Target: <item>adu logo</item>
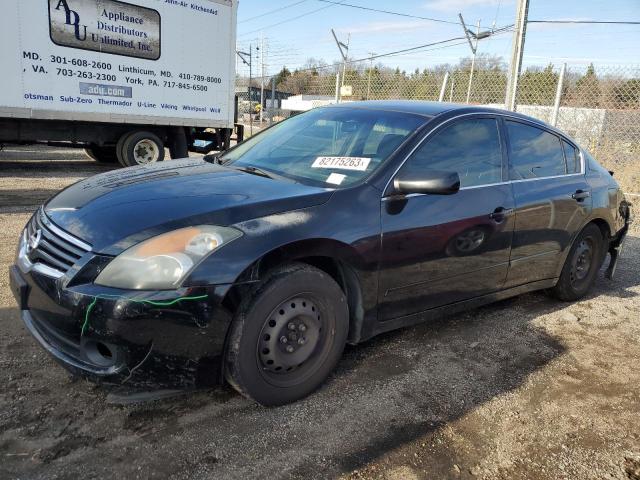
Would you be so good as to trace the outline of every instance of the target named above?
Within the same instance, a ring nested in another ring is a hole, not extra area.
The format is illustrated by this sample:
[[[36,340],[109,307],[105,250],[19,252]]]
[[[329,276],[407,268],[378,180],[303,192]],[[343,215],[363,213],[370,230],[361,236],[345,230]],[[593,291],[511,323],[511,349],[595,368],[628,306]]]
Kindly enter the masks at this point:
[[[75,38],[80,41],[85,41],[87,37],[87,25],[80,25],[80,17],[78,13],[70,8],[68,4],[67,0],[58,0],[57,6],[54,9],[60,11],[61,7],[63,8],[66,16],[65,24],[74,27]],[[81,36],[81,28],[83,31]]]

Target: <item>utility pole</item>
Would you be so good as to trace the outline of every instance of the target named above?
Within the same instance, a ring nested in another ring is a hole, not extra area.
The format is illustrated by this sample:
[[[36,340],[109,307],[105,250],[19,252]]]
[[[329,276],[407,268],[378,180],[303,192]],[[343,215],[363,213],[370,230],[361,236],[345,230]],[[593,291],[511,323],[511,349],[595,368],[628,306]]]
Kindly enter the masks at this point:
[[[475,35],[467,28],[461,13],[459,13],[459,18],[466,37],[468,41],[472,54],[472,60],[467,91],[466,99],[466,103],[469,104],[472,82],[474,73],[476,56],[477,52],[478,43],[480,36],[480,19],[477,23],[477,27]],[[472,42],[471,35],[475,37],[475,42],[476,43]]]
[[[345,56],[343,60],[343,66],[342,81],[341,86],[344,86],[344,84],[346,76],[346,69],[347,57]],[[348,53],[350,42],[350,34],[349,32],[347,39],[346,49]]]
[[[332,34],[336,43],[338,47],[343,60],[343,66],[342,81],[341,86],[345,85],[344,84],[344,79],[346,71],[346,65],[348,52],[349,48],[350,34],[348,36],[347,45],[339,41],[333,29],[331,29]],[[339,102],[341,98],[341,92],[337,97]]]
[[[243,63],[249,66],[249,82],[248,91],[249,107],[250,129],[250,135],[254,134],[253,133],[252,108],[252,93],[251,89],[252,79],[252,45],[250,44],[249,52],[236,51],[237,55],[242,59]],[[246,57],[248,56],[248,62]]]
[[[518,82],[521,69],[525,40],[529,0],[518,0],[514,35],[513,40],[511,57],[505,102],[505,109],[515,111],[517,94]]]
[[[374,52],[369,52],[370,58],[370,66],[368,74],[367,94],[366,99],[369,100],[370,94],[371,77],[373,65],[373,57],[377,54]]]
[[[265,76],[264,69],[264,36],[262,31],[261,34],[260,52],[261,74],[261,80],[260,103],[260,113],[259,117],[260,121],[260,125],[262,126],[263,117],[264,97],[264,74]]]

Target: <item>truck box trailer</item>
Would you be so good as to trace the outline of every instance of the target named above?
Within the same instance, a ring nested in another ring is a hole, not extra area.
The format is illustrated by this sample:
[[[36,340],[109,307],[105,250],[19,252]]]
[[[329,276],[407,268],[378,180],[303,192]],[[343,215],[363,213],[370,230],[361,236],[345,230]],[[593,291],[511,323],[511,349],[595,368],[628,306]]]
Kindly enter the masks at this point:
[[[59,144],[84,148],[97,161],[118,161],[126,166],[163,160],[165,146],[169,148],[173,159],[187,156],[189,150],[203,152],[228,148],[234,131],[241,141],[242,128],[234,124],[236,113],[234,87],[237,0],[134,0],[127,2],[116,0],[3,0],[0,27],[4,40],[0,58],[4,77],[0,91],[0,143],[34,143]]]

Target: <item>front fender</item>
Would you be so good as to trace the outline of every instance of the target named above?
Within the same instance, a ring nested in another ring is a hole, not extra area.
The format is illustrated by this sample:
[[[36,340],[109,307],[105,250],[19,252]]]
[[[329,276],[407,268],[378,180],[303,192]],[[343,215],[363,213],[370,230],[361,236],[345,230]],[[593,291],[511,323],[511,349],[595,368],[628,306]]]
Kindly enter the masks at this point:
[[[228,284],[257,279],[253,274],[247,276],[246,272],[267,254],[286,250],[288,255],[305,256],[326,256],[343,260],[357,270],[377,271],[380,248],[380,236],[379,191],[365,185],[357,191],[338,191],[329,202],[317,206],[270,215],[237,223],[232,226],[243,232],[243,236],[211,254],[185,279],[184,286],[194,286]]]

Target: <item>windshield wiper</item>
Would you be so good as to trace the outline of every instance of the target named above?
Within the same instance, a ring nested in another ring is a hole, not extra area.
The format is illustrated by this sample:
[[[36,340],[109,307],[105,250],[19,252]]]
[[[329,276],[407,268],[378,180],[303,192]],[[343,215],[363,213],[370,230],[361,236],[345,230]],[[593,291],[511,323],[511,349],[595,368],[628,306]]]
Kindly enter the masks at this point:
[[[243,167],[233,167],[236,169],[244,172],[261,176],[272,179],[276,178],[270,173],[266,171],[256,167],[250,166],[245,166]]]
[[[288,177],[281,175],[277,174],[273,172],[262,169],[258,167],[250,166],[230,166],[232,168],[248,173],[276,180],[283,180],[291,182],[298,183],[294,180]]]

